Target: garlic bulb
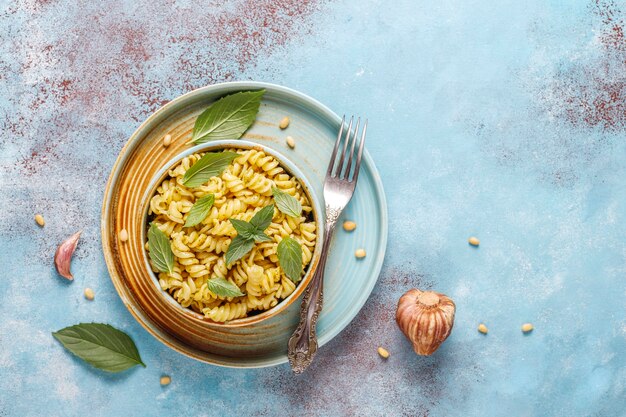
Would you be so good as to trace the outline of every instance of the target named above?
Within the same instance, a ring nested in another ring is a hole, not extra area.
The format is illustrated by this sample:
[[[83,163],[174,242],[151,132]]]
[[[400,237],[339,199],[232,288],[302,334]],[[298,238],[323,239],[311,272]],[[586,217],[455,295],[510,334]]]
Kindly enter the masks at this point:
[[[419,355],[432,355],[449,335],[453,326],[455,310],[455,305],[453,301],[443,294],[430,291],[422,291],[412,288],[399,299],[396,315],[396,320],[399,327],[408,339],[412,342],[415,352]]]

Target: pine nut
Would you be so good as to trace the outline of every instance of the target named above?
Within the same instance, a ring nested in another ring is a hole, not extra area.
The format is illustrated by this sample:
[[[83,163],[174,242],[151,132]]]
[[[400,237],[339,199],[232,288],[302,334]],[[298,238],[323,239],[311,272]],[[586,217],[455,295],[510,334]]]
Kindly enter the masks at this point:
[[[389,356],[390,355],[388,351],[382,347],[378,347],[377,351],[380,356],[385,359],[387,359]]]
[[[34,217],[37,224],[42,227],[45,225],[45,221],[42,215],[40,214],[36,214],[35,217]]]
[[[126,229],[121,229],[119,232],[118,236],[120,241],[122,242],[126,242],[128,239],[128,233]]]
[[[527,333],[533,330],[534,328],[534,326],[530,323],[524,323],[521,328],[522,332]]]
[[[84,295],[87,300],[92,300],[95,298],[95,294],[93,290],[90,288],[85,288],[84,291]]]
[[[166,134],[163,139],[163,145],[164,147],[168,147],[171,143],[171,136],[170,134]]]
[[[343,226],[344,230],[349,232],[355,230],[356,226],[356,223],[352,221],[345,221],[343,224]]]
[[[166,386],[170,384],[171,382],[171,377],[166,375],[160,378],[160,385],[162,386]]]
[[[485,324],[480,323],[478,327],[478,331],[481,333],[486,334],[488,333],[488,329]]]
[[[292,136],[287,136],[286,138],[286,142],[289,147],[293,149],[294,147],[295,149],[295,141]]]
[[[280,122],[279,124],[279,128],[283,130],[287,128],[288,127],[290,123],[290,119],[288,117],[284,117]]]
[[[355,256],[358,258],[364,258],[366,256],[366,252],[365,250],[361,248],[362,249],[357,249],[355,252]]]
[[[473,246],[479,246],[480,242],[478,238],[474,237],[470,237],[468,240],[469,244]]]

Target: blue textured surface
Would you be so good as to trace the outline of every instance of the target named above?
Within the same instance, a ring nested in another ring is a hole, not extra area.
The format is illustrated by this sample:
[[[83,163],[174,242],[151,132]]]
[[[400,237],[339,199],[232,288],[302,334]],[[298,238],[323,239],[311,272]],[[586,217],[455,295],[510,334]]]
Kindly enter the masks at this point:
[[[35,1],[3,2],[0,7],[0,196],[0,255],[3,267],[0,312],[0,416],[72,415],[212,415],[569,416],[622,416],[626,414],[626,140],[626,46],[623,35],[626,5],[609,1],[397,1],[283,2],[239,0],[226,6],[188,0],[176,4],[112,1],[86,3]],[[112,287],[100,252],[99,223],[102,192],[110,168],[127,137],[158,105],[195,87],[231,79],[257,79],[286,85],[310,94],[336,111],[369,116],[368,147],[383,177],[390,210],[390,239],[385,267],[371,298],[352,324],[319,352],[318,360],[307,374],[295,378],[286,365],[262,370],[230,370],[197,363],[160,345],[131,318]],[[62,350],[49,332],[74,323],[93,320],[111,323],[133,336],[148,367],[112,376],[91,369]],[[432,358],[417,358],[394,324],[395,301],[413,285],[447,293],[457,302],[457,318],[451,337]],[[56,276],[50,263],[57,243],[78,228],[85,231],[73,265],[76,281],[68,284]],[[96,300],[88,303],[81,294],[86,285],[96,290]],[[48,222],[42,230],[32,220],[36,212],[43,213]],[[522,322],[533,322],[535,330],[525,337],[519,330]],[[158,382],[160,374],[172,375],[172,384],[162,389]],[[482,239],[478,250],[466,245],[470,234]],[[375,353],[380,344],[392,355],[384,362]],[[475,331],[481,321],[491,329],[486,337]]]

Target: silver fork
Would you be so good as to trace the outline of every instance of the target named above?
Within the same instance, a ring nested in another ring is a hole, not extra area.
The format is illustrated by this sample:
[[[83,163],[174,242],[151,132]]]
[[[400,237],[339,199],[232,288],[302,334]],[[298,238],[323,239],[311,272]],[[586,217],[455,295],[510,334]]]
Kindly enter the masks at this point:
[[[367,119],[364,124],[358,147],[356,147],[359,131],[360,117],[357,121],[354,130],[352,128],[354,116],[350,120],[347,130],[344,136],[345,117],[344,115],[326,175],[323,190],[325,205],[325,231],[319,263],[312,279],[304,294],[301,309],[300,321],[288,344],[288,358],[293,371],[297,374],[302,373],[311,363],[317,351],[318,346],[317,342],[316,329],[317,320],[322,308],[323,300],[323,284],[324,272],[329,246],[338,218],[352,197],[356,186],[364,147],[367,125]],[[343,142],[341,154],[337,161],[338,150]]]

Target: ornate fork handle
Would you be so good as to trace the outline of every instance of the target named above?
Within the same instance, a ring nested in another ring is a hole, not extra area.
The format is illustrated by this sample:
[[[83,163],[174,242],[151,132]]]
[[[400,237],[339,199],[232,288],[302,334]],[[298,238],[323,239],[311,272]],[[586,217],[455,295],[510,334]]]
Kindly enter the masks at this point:
[[[360,117],[352,131],[353,117],[347,127],[345,136],[343,135],[345,122],[345,116],[341,122],[336,142],[330,160],[323,186],[326,216],[325,230],[320,259],[311,281],[304,293],[301,309],[300,321],[288,344],[288,358],[293,371],[297,374],[302,373],[311,363],[317,351],[318,346],[316,332],[317,320],[322,309],[323,297],[323,285],[325,269],[330,242],[339,216],[354,194],[364,147],[367,121],[363,125],[360,142],[357,137],[359,131]],[[341,153],[338,159],[336,158],[341,147]]]
[[[311,363],[317,351],[318,346],[317,341],[316,330],[317,320],[322,309],[323,299],[323,283],[325,266],[330,243],[340,211],[326,206],[326,226],[319,264],[309,285],[304,294],[301,309],[300,321],[295,331],[289,340],[288,347],[288,358],[293,371],[297,374],[302,373]]]

